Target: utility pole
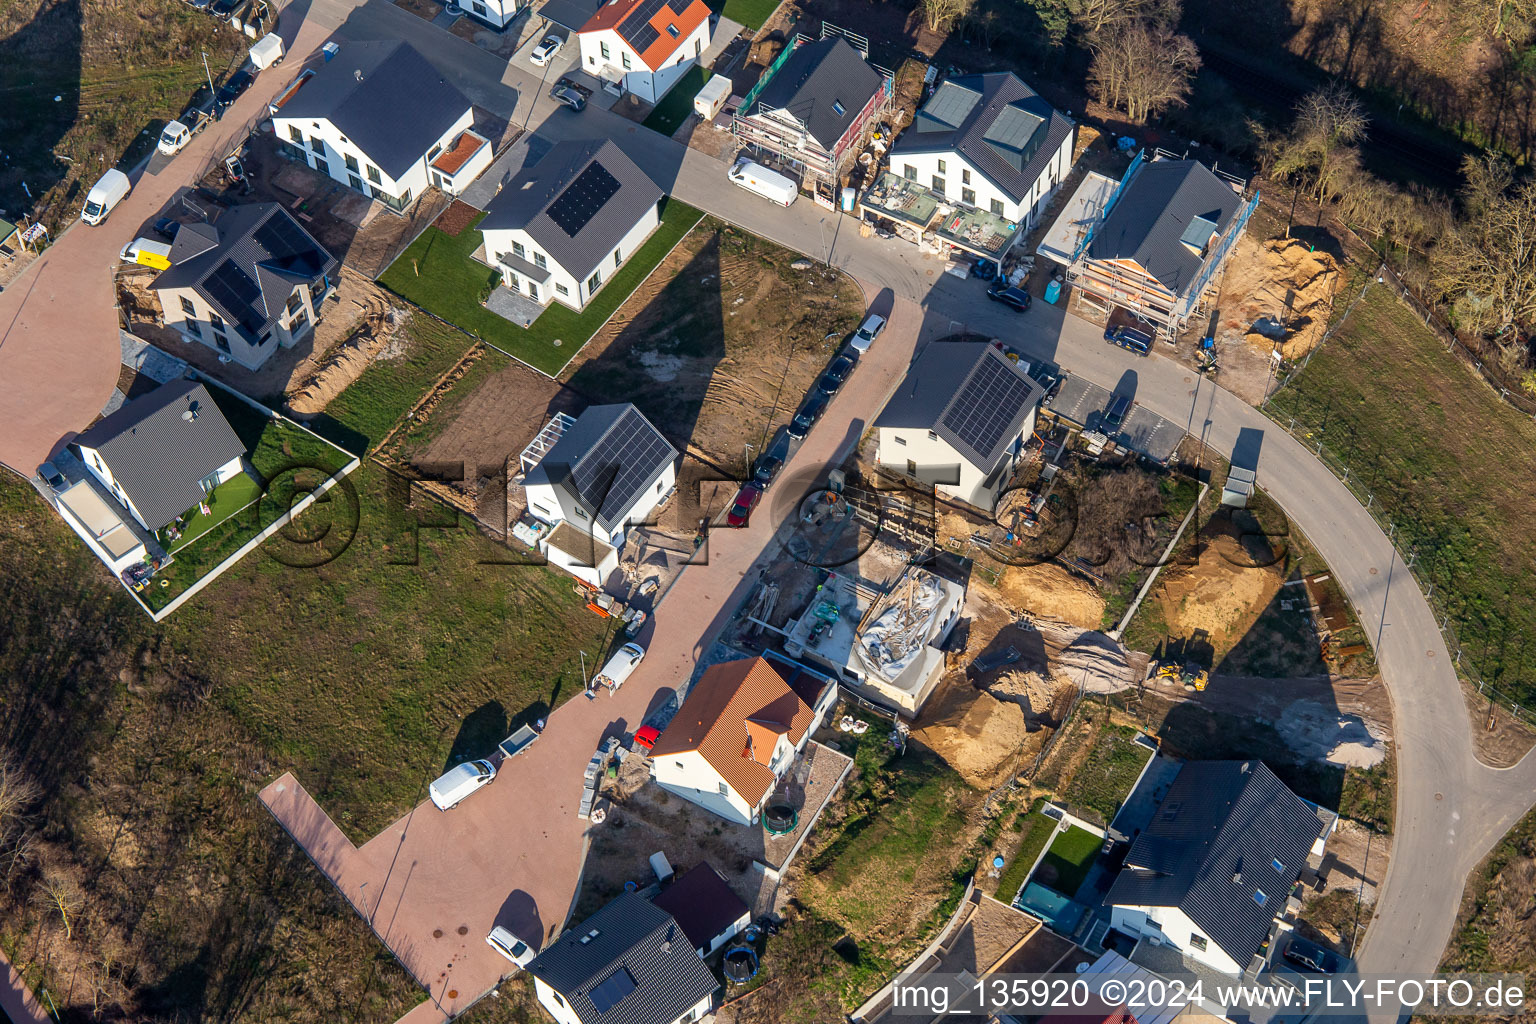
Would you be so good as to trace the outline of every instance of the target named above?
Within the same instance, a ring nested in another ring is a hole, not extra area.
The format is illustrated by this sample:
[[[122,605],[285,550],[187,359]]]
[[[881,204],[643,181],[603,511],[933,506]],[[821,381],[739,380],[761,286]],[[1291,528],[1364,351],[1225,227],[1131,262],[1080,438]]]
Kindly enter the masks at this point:
[[[213,100],[215,92],[206,54],[206,50],[202,50],[202,58],[205,68],[205,73],[210,91],[210,101]]]

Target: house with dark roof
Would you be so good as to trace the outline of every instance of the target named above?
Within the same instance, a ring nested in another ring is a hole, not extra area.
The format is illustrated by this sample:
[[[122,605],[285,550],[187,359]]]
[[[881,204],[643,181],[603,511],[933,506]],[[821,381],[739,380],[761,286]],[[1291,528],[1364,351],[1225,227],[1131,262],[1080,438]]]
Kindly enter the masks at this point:
[[[201,504],[218,485],[242,473],[246,448],[203,385],[186,379],[167,383],[119,408],[74,438],[72,445],[90,474],[145,530],[154,533]]]
[[[304,73],[272,102],[270,109],[276,139],[283,153],[396,210],[404,210],[430,186],[457,195],[488,167],[493,157],[491,141],[473,130],[474,117],[472,103],[424,57],[405,42],[387,41],[347,42],[332,60]]]
[[[1030,229],[1070,170],[1076,126],[1011,72],[996,72],[952,77],[942,81],[892,147],[890,155],[892,172],[920,185],[944,202],[982,211]]]
[[[1032,434],[1044,389],[1027,373],[1028,363],[1010,359],[997,344],[985,343],[938,343],[929,345],[913,364],[874,422],[877,430],[877,464],[936,488],[941,493],[990,512]]]
[[[1229,975],[1241,975],[1286,914],[1292,891],[1310,858],[1321,857],[1326,837],[1336,819],[1293,794],[1261,761],[1192,761],[1183,765],[1147,827],[1137,836],[1103,902],[1111,911],[1111,927],[1140,941],[1177,950],[1185,958]]]
[[[662,189],[611,140],[567,140],[557,143],[532,165],[522,168],[492,201],[480,226],[487,260],[498,268],[507,287],[546,305],[553,300],[580,311],[658,226]]]
[[[1104,318],[1119,309],[1170,340],[1202,309],[1219,286],[1219,274],[1259,197],[1244,194],[1242,182],[1218,174],[1197,160],[1156,159],[1149,161],[1137,157],[1102,210],[1079,236],[1078,249],[1067,275],[1081,308]]]
[[[594,585],[601,586],[616,567],[631,525],[644,522],[674,491],[679,453],[635,406],[625,403],[589,407],[577,417],[558,412],[520,456],[520,464],[528,512],[552,528],[539,541],[551,563]]]
[[[702,0],[606,0],[579,29],[578,38],[582,69],[602,81],[616,83],[621,90],[649,103],[658,103],[699,61],[711,42],[711,11]]]
[[[731,888],[719,871],[707,862],[702,861],[678,878],[651,899],[653,903],[672,916],[701,957],[708,957],[746,928],[751,922],[751,909]]]
[[[858,153],[860,141],[892,99],[892,77],[875,67],[842,36],[830,36],[814,42],[797,35],[751,89],[733,119],[733,133],[743,145],[780,168],[801,172],[809,188],[819,183],[834,189]]]
[[[714,1007],[720,984],[674,919],[666,911],[635,894],[625,892],[550,943],[524,969],[533,977],[538,1001],[561,1024],[689,1024],[700,1019]]]
[[[322,301],[330,291],[340,264],[281,206],[275,203],[257,203],[230,207],[210,221],[181,225],[169,250],[169,266],[149,285],[160,304],[165,325],[178,331],[186,341],[204,344],[246,369],[258,370],[279,347],[291,348],[311,332],[321,316]]]
[[[762,810],[833,701],[837,690],[827,679],[783,659],[758,657],[718,663],[706,669],[689,691],[681,707],[651,749],[652,777],[660,787],[742,826],[756,824]]]

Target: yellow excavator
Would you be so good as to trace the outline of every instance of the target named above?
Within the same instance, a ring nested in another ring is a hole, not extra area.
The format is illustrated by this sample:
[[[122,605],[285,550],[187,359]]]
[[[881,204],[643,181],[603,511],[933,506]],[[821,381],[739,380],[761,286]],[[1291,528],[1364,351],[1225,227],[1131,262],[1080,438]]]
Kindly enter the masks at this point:
[[[1182,664],[1174,660],[1165,660],[1159,664],[1154,677],[1159,681],[1166,680],[1171,683],[1181,683],[1187,691],[1201,692],[1205,690],[1208,682],[1208,671],[1193,661]]]

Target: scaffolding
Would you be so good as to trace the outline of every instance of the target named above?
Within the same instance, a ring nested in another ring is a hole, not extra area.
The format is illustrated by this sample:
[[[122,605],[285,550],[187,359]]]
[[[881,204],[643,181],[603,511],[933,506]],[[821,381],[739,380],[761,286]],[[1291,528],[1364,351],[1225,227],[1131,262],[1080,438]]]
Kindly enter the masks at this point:
[[[574,416],[561,412],[556,414],[540,431],[533,441],[522,451],[519,461],[521,474],[525,476],[537,467],[563,436],[577,422]]]

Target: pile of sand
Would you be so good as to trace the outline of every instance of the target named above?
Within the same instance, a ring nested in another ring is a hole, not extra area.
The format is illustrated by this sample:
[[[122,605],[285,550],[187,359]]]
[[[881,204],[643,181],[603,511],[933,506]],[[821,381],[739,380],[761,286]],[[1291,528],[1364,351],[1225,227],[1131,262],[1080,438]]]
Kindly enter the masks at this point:
[[[1198,629],[1208,633],[1213,646],[1220,652],[1245,635],[1280,588],[1283,579],[1275,567],[1254,568],[1247,560],[1234,539],[1220,535],[1205,545],[1197,565],[1166,569],[1158,592],[1171,637],[1189,637]]]
[[[1042,564],[1026,567],[1006,567],[997,586],[1006,601],[1012,606],[1033,615],[1058,619],[1083,628],[1097,628],[1101,623],[1106,602],[1093,586],[1056,564]]]
[[[385,311],[373,310],[366,315],[348,339],[335,347],[323,362],[312,371],[287,401],[288,410],[297,417],[308,417],[320,413],[332,399],[357,379],[385,349],[393,335],[406,320],[405,313],[397,308]]]
[[[927,707],[911,736],[936,754],[973,785],[986,786],[996,779],[1020,753],[1029,729],[1024,707],[1011,700],[1000,700],[987,692],[975,689],[962,678],[948,681],[939,701]]]
[[[1054,725],[1049,716],[1060,692],[1071,688],[1061,680],[1049,677],[1044,673],[1031,669],[1008,668],[1002,671],[994,681],[986,686],[986,691],[992,696],[1000,700],[1016,703],[1025,711],[1027,721],[1032,724],[1043,722]]]
[[[1313,349],[1325,331],[1340,278],[1338,264],[1329,253],[1311,250],[1305,243],[1292,239],[1259,240],[1250,233],[1242,236],[1225,273],[1220,309],[1219,338],[1224,341],[1242,339],[1267,353],[1278,339],[1283,357],[1292,361]]]

